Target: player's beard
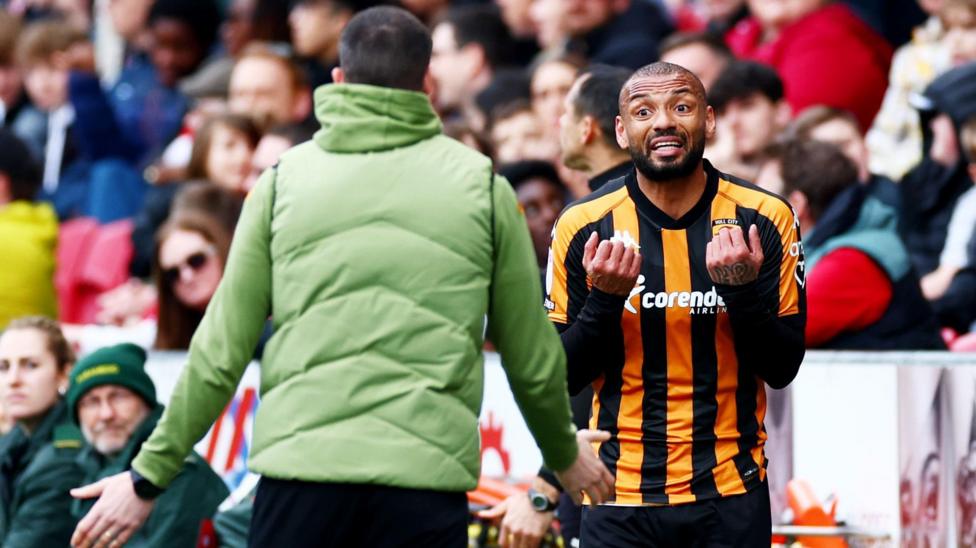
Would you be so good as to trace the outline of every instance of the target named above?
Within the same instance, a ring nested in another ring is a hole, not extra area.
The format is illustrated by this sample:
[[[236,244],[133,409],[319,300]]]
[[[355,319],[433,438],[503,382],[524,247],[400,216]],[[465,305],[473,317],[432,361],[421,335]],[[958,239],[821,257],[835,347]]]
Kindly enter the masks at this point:
[[[647,179],[657,182],[668,182],[679,179],[685,178],[692,174],[702,160],[705,147],[705,136],[703,130],[700,135],[696,135],[695,144],[682,159],[674,161],[661,165],[655,165],[649,158],[650,154],[631,144],[628,148],[630,155],[637,170],[641,172]],[[648,141],[648,143],[655,138],[665,136],[679,136],[675,130],[655,133]]]

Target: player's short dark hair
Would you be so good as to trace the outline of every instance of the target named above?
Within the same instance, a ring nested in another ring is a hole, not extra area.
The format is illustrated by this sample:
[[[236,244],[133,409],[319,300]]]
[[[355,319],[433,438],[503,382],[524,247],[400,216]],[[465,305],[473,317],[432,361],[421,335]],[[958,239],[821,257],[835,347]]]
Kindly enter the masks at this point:
[[[612,146],[616,147],[615,119],[619,112],[618,101],[621,89],[630,77],[631,71],[624,68],[605,65],[593,65],[580,72],[580,77],[585,77],[579,87],[578,92],[573,99],[572,104],[574,114],[580,117],[585,116],[592,116],[596,121],[605,142]]]
[[[509,63],[511,55],[510,46],[513,40],[511,33],[501,17],[499,9],[493,5],[465,5],[449,9],[441,23],[449,25],[453,30],[458,49],[473,43],[482,48],[486,61],[492,69]]]
[[[734,61],[723,70],[711,87],[708,93],[709,104],[719,113],[732,101],[747,98],[757,93],[775,103],[784,98],[784,88],[782,80],[772,67],[760,63],[749,61]]]
[[[6,176],[10,182],[10,192],[12,201],[21,200],[32,201],[39,190],[42,174],[41,168],[34,160],[26,144],[9,130],[0,128],[0,173]]]
[[[644,66],[637,69],[624,84],[624,88],[632,81],[639,78],[643,78],[665,76],[684,76],[690,79],[694,87],[693,93],[704,100],[706,96],[704,86],[699,78],[691,71],[679,65],[662,61],[658,61]],[[618,98],[618,108],[623,110],[625,103],[625,99],[622,86],[621,92]]]
[[[828,143],[811,140],[793,140],[783,145],[781,167],[785,193],[798,191],[806,197],[813,219],[818,219],[834,199],[846,189],[858,184],[858,171],[853,162],[835,145]]]
[[[339,50],[340,64],[347,82],[418,91],[422,90],[431,55],[432,45],[429,31],[417,18],[404,9],[388,6],[381,6],[368,9],[354,16],[342,32]]]
[[[563,188],[561,180],[554,166],[549,162],[541,160],[524,160],[501,165],[498,169],[498,173],[503,176],[511,183],[512,187],[516,189],[521,185],[533,179],[541,179],[562,190]]]

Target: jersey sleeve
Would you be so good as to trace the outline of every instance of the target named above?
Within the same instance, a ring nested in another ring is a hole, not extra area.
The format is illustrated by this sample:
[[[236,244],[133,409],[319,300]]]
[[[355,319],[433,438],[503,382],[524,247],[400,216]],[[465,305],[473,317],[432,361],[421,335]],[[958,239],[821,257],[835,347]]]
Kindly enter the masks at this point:
[[[557,221],[553,229],[547,264],[545,283],[545,305],[550,320],[559,324],[569,325],[573,323],[573,316],[578,312],[588,293],[587,276],[582,264],[583,250],[588,232],[579,230],[571,215],[564,214]]]

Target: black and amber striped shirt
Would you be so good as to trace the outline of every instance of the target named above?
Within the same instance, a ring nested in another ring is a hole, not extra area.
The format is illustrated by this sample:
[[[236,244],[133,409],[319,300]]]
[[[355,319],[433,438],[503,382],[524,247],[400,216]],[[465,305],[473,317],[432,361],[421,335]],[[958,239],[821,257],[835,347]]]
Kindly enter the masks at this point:
[[[791,381],[802,359],[805,310],[802,246],[794,214],[783,199],[715,170],[705,161],[706,189],[700,201],[677,221],[656,208],[639,189],[634,171],[566,209],[555,226],[546,283],[548,313],[563,335],[568,357],[571,390],[591,381],[594,391],[590,427],[611,432],[612,438],[598,446],[598,453],[615,477],[615,495],[610,505],[679,504],[746,492],[764,481],[767,462],[763,450],[766,435],[763,425],[766,403],[764,379],[777,388]],[[705,265],[705,245],[722,227],[741,226],[746,232],[751,224],[758,225],[765,257],[758,279],[745,287],[718,286],[711,279]],[[619,239],[638,246],[644,260],[638,282],[628,298],[616,298],[590,288],[582,262],[584,244],[594,230],[602,239]]]

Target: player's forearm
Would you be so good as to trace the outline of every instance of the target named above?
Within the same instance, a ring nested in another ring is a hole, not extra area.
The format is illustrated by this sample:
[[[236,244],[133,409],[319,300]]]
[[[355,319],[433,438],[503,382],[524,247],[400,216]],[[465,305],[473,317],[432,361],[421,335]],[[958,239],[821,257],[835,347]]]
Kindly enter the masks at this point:
[[[567,358],[567,375],[570,394],[574,395],[601,375],[604,365],[621,347],[618,335],[620,318],[626,297],[609,294],[594,288],[589,295],[579,315],[570,326],[557,324]]]
[[[802,314],[783,316],[778,315],[772,299],[761,294],[756,283],[740,286],[715,286],[727,305],[734,340],[736,353],[740,367],[746,367],[772,387],[778,389],[784,388],[795,378],[805,353],[804,329],[805,318]]]

